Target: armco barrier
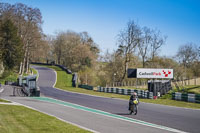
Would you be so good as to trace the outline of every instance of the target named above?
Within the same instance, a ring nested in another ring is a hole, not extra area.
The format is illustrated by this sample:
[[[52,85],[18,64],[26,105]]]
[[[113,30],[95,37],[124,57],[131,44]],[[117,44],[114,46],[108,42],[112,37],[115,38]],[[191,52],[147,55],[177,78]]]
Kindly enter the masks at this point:
[[[185,93],[174,92],[173,94],[172,92],[172,99],[175,100],[183,101],[187,102],[200,103],[200,95],[198,94],[193,94],[187,93],[189,94]]]
[[[126,89],[115,88],[111,87],[113,88],[107,87],[98,87],[98,90],[99,92],[112,93],[126,95],[130,95],[134,92],[136,92],[138,95],[138,97],[143,98],[153,99],[153,92],[146,91],[142,90]]]

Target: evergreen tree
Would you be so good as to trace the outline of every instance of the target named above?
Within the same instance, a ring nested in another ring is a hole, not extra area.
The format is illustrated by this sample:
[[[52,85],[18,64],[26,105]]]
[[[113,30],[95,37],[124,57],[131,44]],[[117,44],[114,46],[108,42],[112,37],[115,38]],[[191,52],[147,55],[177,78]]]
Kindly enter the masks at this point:
[[[1,60],[2,60],[4,65],[6,69],[10,70],[14,68],[15,66],[19,66],[21,60],[22,60],[23,51],[23,46],[22,42],[17,34],[17,29],[16,27],[11,20],[8,19],[4,21],[0,27],[0,50]]]

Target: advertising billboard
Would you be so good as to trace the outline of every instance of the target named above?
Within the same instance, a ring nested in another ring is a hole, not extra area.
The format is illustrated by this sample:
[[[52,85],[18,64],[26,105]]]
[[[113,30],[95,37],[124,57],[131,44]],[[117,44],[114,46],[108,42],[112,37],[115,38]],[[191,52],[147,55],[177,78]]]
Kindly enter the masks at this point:
[[[162,78],[167,79],[172,79],[173,77],[173,69],[150,69],[142,68],[138,68],[137,71],[137,78],[159,78],[157,79],[161,78],[162,80]]]
[[[142,78],[155,79],[153,78],[158,79],[172,79],[173,77],[173,69],[160,69],[144,68],[139,68],[135,69],[128,69],[128,78]]]

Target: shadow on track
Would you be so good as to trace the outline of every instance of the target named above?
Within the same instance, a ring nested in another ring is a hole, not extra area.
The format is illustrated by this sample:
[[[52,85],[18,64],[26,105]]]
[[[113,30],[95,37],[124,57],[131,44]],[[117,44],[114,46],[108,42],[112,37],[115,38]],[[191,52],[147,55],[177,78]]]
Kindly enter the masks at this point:
[[[114,113],[117,115],[123,115],[121,116],[126,115],[130,115],[130,113]]]

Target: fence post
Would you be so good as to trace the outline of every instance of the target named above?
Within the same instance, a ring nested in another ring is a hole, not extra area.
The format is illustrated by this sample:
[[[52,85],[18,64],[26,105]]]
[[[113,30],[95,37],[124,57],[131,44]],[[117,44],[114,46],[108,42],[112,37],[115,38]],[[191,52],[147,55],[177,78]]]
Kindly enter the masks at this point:
[[[196,84],[196,76],[195,78],[195,86]]]

